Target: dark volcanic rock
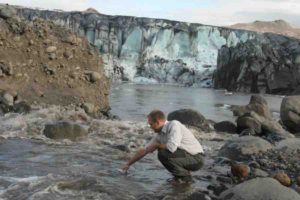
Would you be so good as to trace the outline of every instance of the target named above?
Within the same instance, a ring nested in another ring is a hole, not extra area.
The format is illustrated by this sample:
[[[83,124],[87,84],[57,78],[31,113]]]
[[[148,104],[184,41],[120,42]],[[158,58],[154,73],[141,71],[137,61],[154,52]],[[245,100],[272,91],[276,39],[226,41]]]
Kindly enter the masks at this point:
[[[202,129],[200,130],[208,131],[209,129],[209,125],[204,116],[198,112],[194,110],[190,109],[182,109],[174,111],[170,113],[169,113],[167,118],[169,121],[173,120],[177,120],[186,125],[188,125],[196,127]]]
[[[20,113],[29,113],[31,110],[31,106],[27,103],[23,101],[15,104],[14,104],[13,108],[13,112]]]
[[[261,132],[261,125],[258,121],[251,117],[247,116],[242,116],[237,119],[237,127],[238,133],[240,133],[244,130],[246,129],[250,129],[254,130],[257,134],[260,134]]]
[[[64,139],[69,139],[73,141],[75,141],[79,138],[87,135],[88,133],[86,129],[77,124],[66,122],[56,122],[58,123],[50,124],[46,124],[45,127],[44,132],[43,132],[46,137],[57,140]]]
[[[217,132],[222,132],[233,133],[237,133],[237,125],[236,127],[235,123],[228,121],[221,121],[223,122],[219,122],[215,124],[214,123],[214,127]]]
[[[291,94],[299,88],[300,66],[299,60],[300,48],[299,40],[293,40],[287,37],[266,33],[265,33],[263,38],[256,38],[252,40],[249,40],[244,43],[240,43],[235,47],[229,47],[223,46],[219,51],[216,72],[214,76],[214,88],[225,88],[228,90],[233,91],[259,93],[284,94]]]
[[[287,128],[290,132],[295,133],[300,133],[300,96],[291,96],[289,97],[285,97],[282,101],[280,111],[280,116],[283,123]]]
[[[272,115],[269,109],[268,105],[266,101],[262,96],[258,95],[252,95],[248,104],[249,105],[241,106],[232,106],[231,109],[234,115],[237,116],[242,116],[252,111],[265,118],[270,119],[272,118]]]

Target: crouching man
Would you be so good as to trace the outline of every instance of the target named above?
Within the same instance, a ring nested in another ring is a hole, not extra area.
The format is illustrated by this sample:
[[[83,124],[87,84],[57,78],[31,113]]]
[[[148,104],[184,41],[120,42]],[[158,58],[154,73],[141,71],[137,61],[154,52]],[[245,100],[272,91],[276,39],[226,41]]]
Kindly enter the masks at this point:
[[[157,133],[152,139],[146,146],[145,148],[139,150],[122,168],[123,172],[127,172],[131,165],[142,158],[149,153],[158,150],[158,158],[162,164],[174,177],[176,181],[183,182],[191,182],[192,178],[190,172],[191,171],[197,171],[203,166],[204,160],[203,156],[204,152],[202,147],[190,130],[178,121],[175,120],[171,121],[167,121],[163,112],[159,110],[153,110],[148,116],[148,123],[155,133]]]

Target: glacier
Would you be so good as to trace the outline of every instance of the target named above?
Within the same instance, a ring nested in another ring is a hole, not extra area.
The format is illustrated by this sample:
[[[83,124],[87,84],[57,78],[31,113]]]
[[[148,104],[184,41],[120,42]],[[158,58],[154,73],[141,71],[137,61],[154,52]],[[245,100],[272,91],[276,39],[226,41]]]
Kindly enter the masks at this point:
[[[112,81],[125,81],[149,83],[162,83],[181,84],[187,86],[192,86],[211,87],[213,74],[217,65],[218,52],[222,46],[233,47],[250,39],[257,37],[259,33],[249,31],[237,30],[199,24],[157,19],[105,15],[97,13],[79,12],[63,12],[44,10],[37,10],[26,8],[18,8],[18,15],[26,19],[31,21],[37,18],[54,21],[52,22],[66,27],[72,31],[84,36],[93,44],[98,47],[104,63],[106,74]]]

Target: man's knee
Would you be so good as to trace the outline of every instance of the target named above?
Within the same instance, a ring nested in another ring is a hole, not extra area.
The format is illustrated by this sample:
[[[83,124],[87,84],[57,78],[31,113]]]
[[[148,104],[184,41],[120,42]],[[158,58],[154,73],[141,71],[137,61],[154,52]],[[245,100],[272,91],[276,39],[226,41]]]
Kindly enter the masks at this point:
[[[171,151],[170,153],[170,151],[166,149],[161,149],[163,150],[159,150],[158,153],[158,159],[162,162],[164,162],[170,158]]]

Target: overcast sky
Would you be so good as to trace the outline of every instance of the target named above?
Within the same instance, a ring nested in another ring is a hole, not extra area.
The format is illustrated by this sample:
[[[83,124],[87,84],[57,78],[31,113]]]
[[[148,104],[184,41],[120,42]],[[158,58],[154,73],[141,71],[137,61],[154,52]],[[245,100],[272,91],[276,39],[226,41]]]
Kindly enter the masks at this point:
[[[26,0],[0,0],[0,3],[5,3],[33,7],[37,7],[47,9],[61,9],[67,11],[74,11],[72,10],[82,11],[92,7],[99,11],[100,13],[112,15],[125,15],[142,17],[161,18],[183,21],[214,25],[230,25],[241,22],[251,22],[256,20],[271,21],[278,19],[286,20],[294,26],[300,27],[300,0]]]

